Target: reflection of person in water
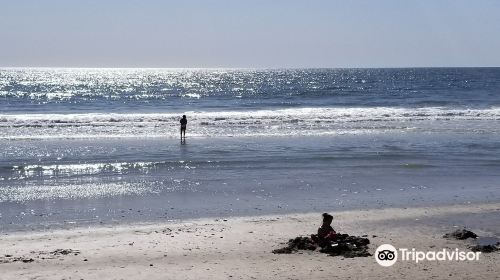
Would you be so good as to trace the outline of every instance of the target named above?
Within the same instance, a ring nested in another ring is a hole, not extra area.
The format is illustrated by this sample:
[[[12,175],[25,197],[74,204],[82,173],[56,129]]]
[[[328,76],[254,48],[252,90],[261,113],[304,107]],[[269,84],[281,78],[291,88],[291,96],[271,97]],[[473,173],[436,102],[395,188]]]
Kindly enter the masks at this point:
[[[182,140],[184,136],[184,140],[185,138],[186,128],[187,124],[187,120],[186,115],[183,115],[182,119],[180,121],[181,126],[180,130],[181,136],[181,140]]]
[[[333,216],[327,213],[325,213],[321,216],[323,216],[323,220],[322,224],[320,228],[318,228],[318,232],[317,235],[312,235],[311,238],[312,238],[314,242],[318,243],[320,246],[325,243],[330,241],[334,241],[336,238],[336,233],[334,229],[332,228],[331,224],[333,220]]]

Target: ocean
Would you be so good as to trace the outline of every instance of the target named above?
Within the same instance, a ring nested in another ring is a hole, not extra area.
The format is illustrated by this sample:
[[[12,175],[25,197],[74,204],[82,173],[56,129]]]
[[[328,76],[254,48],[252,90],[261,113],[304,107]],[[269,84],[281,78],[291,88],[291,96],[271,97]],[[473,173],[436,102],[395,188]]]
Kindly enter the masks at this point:
[[[310,212],[486,202],[499,202],[500,195],[500,68],[314,69],[80,69],[58,68],[0,68],[0,231],[61,228],[99,224],[140,223],[206,217],[219,217],[300,212]],[[184,113],[188,120],[186,143],[179,141],[179,120]]]

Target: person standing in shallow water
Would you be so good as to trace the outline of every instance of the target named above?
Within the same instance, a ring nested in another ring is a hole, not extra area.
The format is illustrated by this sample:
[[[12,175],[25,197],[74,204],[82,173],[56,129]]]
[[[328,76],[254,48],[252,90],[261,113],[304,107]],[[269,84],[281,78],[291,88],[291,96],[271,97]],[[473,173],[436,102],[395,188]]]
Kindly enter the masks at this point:
[[[183,115],[181,121],[180,119],[181,129],[180,127],[181,140],[181,142],[183,138],[185,139],[186,128],[187,124],[187,120],[186,115]]]

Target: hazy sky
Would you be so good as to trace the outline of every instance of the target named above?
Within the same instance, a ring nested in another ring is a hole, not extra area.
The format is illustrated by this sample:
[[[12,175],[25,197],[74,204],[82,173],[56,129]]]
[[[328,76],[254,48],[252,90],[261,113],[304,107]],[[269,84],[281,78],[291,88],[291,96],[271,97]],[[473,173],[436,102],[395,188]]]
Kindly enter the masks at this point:
[[[0,66],[60,66],[93,67],[391,67],[418,66],[500,66],[500,1],[424,0],[302,0],[218,0],[193,1],[117,0],[0,0]]]

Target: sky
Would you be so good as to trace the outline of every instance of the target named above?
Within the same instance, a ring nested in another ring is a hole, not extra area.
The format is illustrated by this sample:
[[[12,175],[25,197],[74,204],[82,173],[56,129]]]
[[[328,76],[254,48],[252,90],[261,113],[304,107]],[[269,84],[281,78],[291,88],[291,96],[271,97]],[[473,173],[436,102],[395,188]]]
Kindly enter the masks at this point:
[[[0,66],[83,67],[161,67],[170,68],[199,67],[214,68],[225,67],[258,68],[310,67],[407,67],[500,66],[500,1],[496,0],[316,0],[180,0],[176,1],[158,0],[0,0]]]

